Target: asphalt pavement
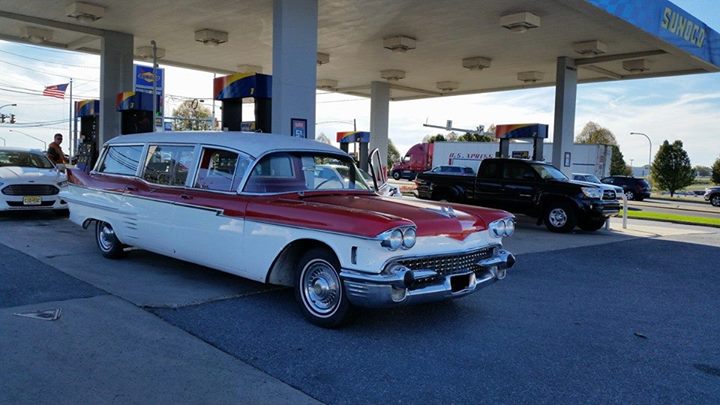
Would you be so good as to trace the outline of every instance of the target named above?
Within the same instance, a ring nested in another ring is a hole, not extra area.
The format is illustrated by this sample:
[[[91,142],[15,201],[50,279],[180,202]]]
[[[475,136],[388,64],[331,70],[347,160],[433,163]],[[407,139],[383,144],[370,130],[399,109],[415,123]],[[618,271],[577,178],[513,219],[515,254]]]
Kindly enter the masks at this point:
[[[54,216],[0,216],[0,372],[0,403],[313,403],[576,403],[580,402],[687,403],[720,403],[720,327],[717,310],[720,306],[720,230],[633,220],[625,231],[615,219],[609,231],[552,234],[522,216],[516,235],[505,244],[519,259],[506,279],[465,298],[448,302],[387,310],[361,310],[354,323],[340,330],[325,330],[304,322],[290,289],[274,288],[135,249],[119,262],[102,258],[96,250],[91,233]],[[62,316],[53,322],[14,315],[60,308]]]

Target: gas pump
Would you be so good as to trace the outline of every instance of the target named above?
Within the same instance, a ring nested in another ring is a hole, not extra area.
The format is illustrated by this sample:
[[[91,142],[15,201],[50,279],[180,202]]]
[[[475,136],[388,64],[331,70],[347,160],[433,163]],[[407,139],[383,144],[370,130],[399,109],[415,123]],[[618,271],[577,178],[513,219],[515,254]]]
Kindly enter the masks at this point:
[[[75,120],[80,119],[80,141],[77,147],[77,167],[82,170],[89,172],[94,166],[98,156],[97,138],[99,125],[100,111],[100,105],[99,100],[82,100],[75,102]]]
[[[130,91],[117,94],[116,107],[121,114],[121,134],[130,134],[148,132],[153,132],[153,102],[151,93]],[[161,97],[157,96],[158,100],[156,105],[161,105]]]
[[[221,117],[223,130],[240,131],[252,127],[242,120],[242,106],[244,98],[254,98],[255,121],[254,130],[258,132],[271,133],[271,118],[272,106],[271,102],[272,92],[272,76],[255,73],[236,73],[231,75],[215,78],[213,88],[214,98],[222,102],[222,113]]]
[[[524,139],[533,138],[533,149],[532,160],[542,160],[543,154],[543,140],[548,137],[548,125],[533,123],[531,124],[508,124],[496,126],[496,138],[500,138],[500,146],[499,157],[506,158],[510,157],[509,150],[509,144],[511,139]],[[513,158],[517,157],[522,158],[528,158],[523,156],[512,156]]]
[[[336,137],[336,141],[340,143],[340,147],[344,152],[349,153],[349,148],[350,144],[355,144],[355,157],[359,160],[360,168],[366,171],[368,170],[368,146],[370,138],[370,132],[362,131],[349,131],[345,132],[337,132]]]

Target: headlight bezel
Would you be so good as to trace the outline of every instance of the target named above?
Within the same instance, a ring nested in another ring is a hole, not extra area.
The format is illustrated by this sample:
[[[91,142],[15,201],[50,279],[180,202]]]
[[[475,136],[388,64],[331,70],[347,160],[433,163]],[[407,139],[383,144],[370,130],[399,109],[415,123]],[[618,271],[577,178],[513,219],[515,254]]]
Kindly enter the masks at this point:
[[[395,251],[399,249],[406,250],[410,249],[415,245],[417,238],[415,226],[402,226],[390,229],[382,233],[376,238],[380,240],[381,246],[391,251]],[[399,235],[399,241],[397,240]]]
[[[502,238],[511,236],[514,234],[515,226],[515,221],[514,217],[506,217],[494,221],[489,224],[488,229],[491,236],[495,238]]]

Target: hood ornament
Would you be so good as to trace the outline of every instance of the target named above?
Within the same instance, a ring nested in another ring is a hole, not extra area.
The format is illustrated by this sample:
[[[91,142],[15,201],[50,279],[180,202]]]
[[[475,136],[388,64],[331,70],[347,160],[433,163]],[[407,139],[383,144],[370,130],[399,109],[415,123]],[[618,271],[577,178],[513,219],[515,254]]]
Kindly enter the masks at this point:
[[[456,215],[452,207],[448,206],[442,206],[440,209],[440,214],[446,217],[451,218],[456,218]]]

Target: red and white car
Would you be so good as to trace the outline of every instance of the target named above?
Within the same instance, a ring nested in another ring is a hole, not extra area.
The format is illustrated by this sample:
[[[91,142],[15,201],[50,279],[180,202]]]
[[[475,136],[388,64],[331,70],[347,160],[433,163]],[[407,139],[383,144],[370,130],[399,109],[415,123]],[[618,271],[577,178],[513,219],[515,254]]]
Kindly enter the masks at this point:
[[[313,323],[330,328],[344,322],[355,307],[384,307],[461,297],[504,277],[516,259],[502,247],[501,239],[514,233],[514,216],[504,211],[468,206],[380,196],[362,179],[350,156],[336,148],[318,142],[286,136],[233,132],[175,132],[118,136],[106,143],[94,170],[88,174],[70,169],[69,186],[61,195],[70,205],[70,220],[87,228],[94,223],[97,244],[103,255],[113,258],[120,256],[128,245],[203,265],[260,282],[293,286],[303,314]],[[320,177],[318,167],[345,167],[345,180]]]

